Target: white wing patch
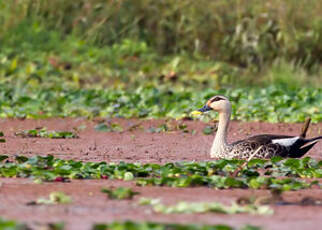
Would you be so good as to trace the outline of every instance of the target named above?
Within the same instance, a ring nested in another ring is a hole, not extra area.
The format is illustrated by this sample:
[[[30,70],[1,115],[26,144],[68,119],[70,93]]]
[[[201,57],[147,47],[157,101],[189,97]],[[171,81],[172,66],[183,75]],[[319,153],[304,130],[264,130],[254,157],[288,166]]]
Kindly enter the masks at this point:
[[[278,139],[273,139],[272,142],[274,144],[278,144],[283,146],[288,147],[294,144],[299,138],[300,137],[294,137],[290,138],[286,138]]]

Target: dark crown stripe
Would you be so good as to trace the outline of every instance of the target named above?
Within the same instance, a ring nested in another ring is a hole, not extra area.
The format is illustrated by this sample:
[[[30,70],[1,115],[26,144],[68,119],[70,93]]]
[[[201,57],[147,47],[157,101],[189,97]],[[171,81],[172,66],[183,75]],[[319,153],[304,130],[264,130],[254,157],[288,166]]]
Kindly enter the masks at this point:
[[[211,102],[220,101],[220,100],[224,100],[226,99],[216,96],[218,97],[216,97],[212,99],[211,98]]]

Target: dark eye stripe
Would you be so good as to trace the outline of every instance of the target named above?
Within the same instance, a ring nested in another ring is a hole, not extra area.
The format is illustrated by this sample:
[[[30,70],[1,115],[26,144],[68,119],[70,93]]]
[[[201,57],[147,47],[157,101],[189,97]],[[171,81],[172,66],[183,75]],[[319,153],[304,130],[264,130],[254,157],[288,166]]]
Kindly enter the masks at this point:
[[[220,97],[216,97],[212,99],[211,102],[219,101],[222,100],[226,100]]]

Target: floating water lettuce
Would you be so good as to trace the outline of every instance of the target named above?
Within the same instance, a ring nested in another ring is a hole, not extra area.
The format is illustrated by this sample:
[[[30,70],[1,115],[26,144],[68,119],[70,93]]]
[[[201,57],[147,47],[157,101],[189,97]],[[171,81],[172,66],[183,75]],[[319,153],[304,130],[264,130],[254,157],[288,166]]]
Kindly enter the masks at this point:
[[[155,212],[167,214],[180,213],[202,213],[211,212],[227,214],[247,213],[254,214],[265,215],[269,215],[273,214],[273,210],[269,206],[265,205],[252,205],[254,204],[246,205],[239,205],[233,202],[232,205],[228,206],[221,203],[215,202],[192,202],[180,201],[173,205],[165,205],[160,202],[160,200],[142,197],[139,201],[139,205],[148,205],[152,207]]]
[[[41,198],[37,199],[37,201],[33,203],[38,205],[43,204],[47,205],[56,204],[67,204],[72,202],[71,197],[62,192],[51,192],[48,199],[46,198]]]
[[[33,137],[52,138],[56,138],[54,139],[61,138],[65,139],[68,138],[79,138],[77,134],[73,132],[67,131],[50,131],[43,127],[44,128],[39,128],[27,130],[16,132],[15,133],[16,136],[19,136],[24,138]]]
[[[168,87],[149,86],[141,86],[134,90],[84,89],[81,88],[77,89],[65,87],[39,88],[29,88],[21,89],[18,94],[17,88],[9,85],[0,83],[0,117],[42,118],[51,117],[76,117],[83,116],[91,118],[94,117],[120,117],[129,118],[133,117],[146,118],[190,118],[190,112],[200,107],[205,100],[214,95],[219,94],[227,96],[232,102],[232,118],[237,120],[248,121],[289,122],[303,122],[308,115],[312,118],[312,122],[318,122],[322,121],[322,116],[320,110],[322,102],[322,88],[300,88],[296,90],[288,88],[284,86],[274,86],[259,88],[253,88],[225,89],[216,90],[210,89],[200,91],[192,90],[169,89]],[[116,129],[105,124],[101,124],[96,129],[106,131]],[[215,117],[217,113],[209,113],[211,119]]]
[[[144,229],[163,230],[218,230],[237,230],[237,229],[229,226],[224,224],[210,225],[185,224],[169,224],[153,222],[140,222],[126,221],[124,222],[115,222],[108,224],[97,224],[93,226],[93,230],[116,230],[123,229],[140,230]],[[253,226],[249,225],[246,225],[240,228],[237,228],[241,230],[260,230],[260,228],[258,227]]]
[[[116,199],[120,200],[125,199],[132,199],[134,195],[140,194],[138,192],[134,192],[131,188],[123,187],[118,187],[116,188],[104,188],[101,190],[102,192],[107,194],[110,199]]]
[[[167,163],[162,165],[150,163],[149,164],[131,163],[82,162],[80,161],[57,159],[50,155],[46,157],[34,156],[29,158],[22,156],[16,156],[14,161],[7,160],[7,156],[2,155],[0,163],[0,177],[32,177],[36,182],[47,181],[57,181],[57,178],[70,179],[99,179],[103,178],[108,179],[135,180],[138,185],[143,186],[151,185],[156,186],[188,187],[191,186],[206,186],[220,189],[233,188],[274,189],[289,190],[294,190],[308,188],[314,184],[320,184],[316,181],[306,182],[297,178],[301,177],[316,178],[321,178],[321,162],[310,158],[294,159],[290,167],[290,161],[287,159],[282,160],[274,158],[271,160],[253,159],[243,168],[239,168],[246,162],[242,160],[220,160],[205,162],[185,162]],[[236,169],[240,169],[237,175],[233,176]],[[279,175],[283,176],[287,175],[287,178],[278,178]]]

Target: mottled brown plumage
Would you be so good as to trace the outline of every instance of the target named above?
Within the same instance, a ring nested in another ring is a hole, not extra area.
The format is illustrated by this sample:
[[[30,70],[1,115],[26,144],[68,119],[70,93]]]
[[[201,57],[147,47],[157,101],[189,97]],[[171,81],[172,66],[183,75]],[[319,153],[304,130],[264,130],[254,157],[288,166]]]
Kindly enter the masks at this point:
[[[210,153],[211,157],[220,158],[238,158],[247,159],[251,156],[257,158],[269,158],[276,156],[296,158],[301,157],[309,151],[318,141],[322,136],[309,139],[305,139],[310,122],[310,118],[307,118],[299,136],[275,135],[269,134],[257,135],[229,144],[228,144],[226,140],[231,111],[231,105],[228,99],[223,96],[215,96],[208,100],[204,107],[199,110],[200,112],[204,112],[212,110],[219,112],[219,123],[217,132]]]

